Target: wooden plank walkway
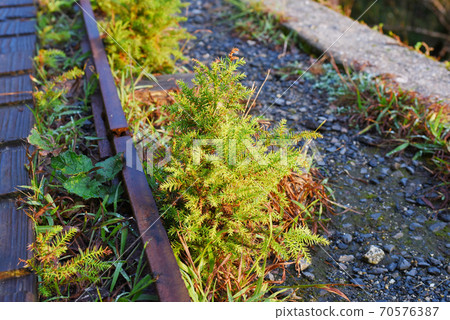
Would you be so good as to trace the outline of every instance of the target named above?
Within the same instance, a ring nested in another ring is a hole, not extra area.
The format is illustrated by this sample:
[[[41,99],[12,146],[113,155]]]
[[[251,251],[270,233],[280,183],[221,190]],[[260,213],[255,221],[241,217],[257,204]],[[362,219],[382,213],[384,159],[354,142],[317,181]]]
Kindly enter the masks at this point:
[[[0,8],[9,7],[16,7],[27,6],[31,6],[34,4],[33,1],[34,0],[0,0]]]
[[[34,53],[36,45],[36,35],[33,34],[29,35],[20,36],[16,37],[2,38],[0,42],[0,54],[10,53],[15,52],[30,52]],[[1,8],[0,11],[1,13]]]
[[[25,166],[27,161],[26,152],[26,139],[33,124],[33,117],[29,107],[33,107],[32,94],[32,84],[30,76],[33,68],[32,61],[36,44],[35,25],[36,9],[32,0],[0,0],[0,301],[36,301],[36,278],[31,274],[16,273],[14,277],[10,275],[24,266],[19,261],[28,259],[30,254],[26,247],[33,242],[33,232],[32,223],[23,210],[18,210],[16,203],[19,187],[30,183]]]
[[[36,24],[36,20],[30,20],[17,19],[13,20],[8,20],[1,22],[0,23],[0,36],[14,36],[26,34],[31,34],[35,33],[36,29],[35,28]],[[1,10],[5,10],[7,9],[3,9]]]
[[[1,77],[0,80],[0,105],[5,104],[21,103],[33,100],[32,99],[32,84],[29,75],[21,75],[17,76]]]
[[[7,19],[26,18],[34,18],[36,15],[36,8],[33,6],[28,6],[26,7],[13,7],[9,8],[7,7],[0,11],[0,21],[3,21]]]
[[[31,110],[27,106],[23,105],[19,105],[17,106],[6,106],[0,107],[0,143],[11,142],[11,143],[18,140],[22,140],[26,139],[29,133],[30,129],[28,129],[32,126],[33,116]]]
[[[31,72],[33,67],[32,60],[33,56],[32,52],[13,52],[15,53],[0,54],[0,75],[16,73]]]

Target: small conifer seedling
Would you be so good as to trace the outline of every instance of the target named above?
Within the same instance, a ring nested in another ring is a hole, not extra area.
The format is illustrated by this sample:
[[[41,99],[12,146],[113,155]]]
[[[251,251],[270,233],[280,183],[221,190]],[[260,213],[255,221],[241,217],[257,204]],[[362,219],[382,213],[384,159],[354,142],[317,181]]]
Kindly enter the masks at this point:
[[[181,91],[174,95],[175,103],[166,109],[174,118],[168,129],[172,132],[171,152],[172,160],[164,169],[166,176],[160,188],[170,195],[164,210],[166,222],[170,224],[169,233],[174,240],[175,254],[180,254],[188,248],[193,260],[204,254],[206,247],[218,267],[226,264],[239,273],[238,266],[242,260],[252,261],[252,257],[273,255],[280,259],[297,261],[301,258],[310,259],[307,247],[316,244],[327,245],[327,240],[313,233],[297,219],[286,218],[283,208],[289,204],[286,193],[278,188],[282,179],[294,172],[305,171],[309,163],[305,152],[297,145],[300,141],[318,138],[320,134],[313,132],[289,133],[284,120],[271,130],[261,124],[262,118],[248,115],[248,108],[242,101],[248,101],[253,92],[239,82],[246,76],[237,70],[246,62],[233,56],[235,49],[227,58],[215,60],[209,67],[197,61],[195,69],[196,74],[193,89],[180,82]],[[203,268],[205,280],[210,276],[213,269]],[[270,203],[276,198],[279,210],[274,210]]]

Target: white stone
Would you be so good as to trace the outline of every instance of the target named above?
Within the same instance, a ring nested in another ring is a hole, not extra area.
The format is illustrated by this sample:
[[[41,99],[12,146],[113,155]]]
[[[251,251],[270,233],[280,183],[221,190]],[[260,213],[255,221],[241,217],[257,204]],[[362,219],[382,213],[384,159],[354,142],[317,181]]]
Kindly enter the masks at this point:
[[[298,264],[298,265],[300,269],[300,271],[306,270],[311,264],[310,262],[309,262],[305,259],[300,259],[299,263]]]
[[[383,250],[377,246],[371,245],[368,252],[363,256],[366,261],[370,263],[375,265],[377,264],[384,258],[385,254]]]

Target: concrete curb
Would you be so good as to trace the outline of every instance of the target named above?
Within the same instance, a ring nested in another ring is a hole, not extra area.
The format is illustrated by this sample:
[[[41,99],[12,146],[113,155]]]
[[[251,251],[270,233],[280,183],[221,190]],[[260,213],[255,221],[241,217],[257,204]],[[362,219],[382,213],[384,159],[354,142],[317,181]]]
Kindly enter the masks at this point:
[[[356,63],[365,66],[364,70],[374,75],[391,74],[403,89],[418,92],[421,96],[436,98],[445,102],[450,102],[450,73],[443,63],[428,58],[424,55],[402,46],[398,44],[395,40],[372,29],[311,0],[259,0],[269,11],[281,14],[287,18],[286,27],[296,31],[302,40],[321,53],[325,51],[334,57],[338,63],[352,66]],[[243,0],[250,3],[256,1],[248,0]]]

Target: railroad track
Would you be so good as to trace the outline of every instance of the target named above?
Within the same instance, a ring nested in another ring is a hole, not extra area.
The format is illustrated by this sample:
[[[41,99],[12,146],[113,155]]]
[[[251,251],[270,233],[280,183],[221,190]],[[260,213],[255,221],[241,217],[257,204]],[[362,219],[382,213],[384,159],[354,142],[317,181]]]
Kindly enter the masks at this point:
[[[86,69],[86,77],[90,78],[94,73],[98,74],[100,90],[92,96],[91,100],[93,117],[97,136],[104,139],[99,140],[99,151],[101,159],[120,153],[124,153],[124,162],[133,166],[123,166],[122,179],[137,225],[142,243],[148,243],[145,249],[145,254],[154,278],[159,301],[191,301],[182,278],[150,188],[138,157],[121,104],[90,2],[89,0],[82,0],[78,2],[82,8],[87,38],[82,44],[83,51],[92,53]],[[25,213],[16,211],[14,202],[15,188],[27,184],[24,165],[26,159],[24,141],[30,131],[32,124],[32,114],[24,108],[23,117],[28,117],[19,133],[5,142],[17,148],[20,159],[9,156],[8,161],[0,160],[0,170],[4,177],[4,171],[14,167],[18,170],[11,172],[12,181],[7,186],[3,178],[0,183],[0,276],[0,301],[32,301],[36,299],[36,281],[33,275],[21,269],[17,270],[18,260],[28,258],[27,245],[32,242],[33,231]],[[31,73],[31,58],[34,52],[36,38],[34,34],[34,24],[31,33],[29,25],[33,23],[36,12],[33,5],[33,0],[0,0],[0,20],[5,9],[22,19],[24,14],[31,20],[22,26],[26,31],[26,40],[22,35],[9,31],[6,41],[0,40],[0,54],[7,46],[18,50],[26,45],[28,55],[23,56],[20,65],[24,65],[21,70],[6,72],[11,73],[18,72],[22,73],[20,80],[17,85],[23,87],[11,88],[6,93],[3,87],[5,82],[0,77],[0,105],[14,103],[13,108],[0,106],[0,142],[2,143],[5,130],[5,119],[15,119],[20,107],[18,102],[31,101],[31,80],[28,84],[29,76],[23,76],[24,71]],[[7,58],[0,55],[0,75],[2,74],[2,61],[15,60],[13,50]],[[1,155],[2,159],[11,153],[10,148],[5,145],[0,144]],[[0,21],[0,38],[3,30],[12,30]],[[165,85],[169,88],[175,83],[169,80]],[[21,89],[18,97],[7,93],[16,92]],[[11,229],[11,224],[17,225]],[[18,176],[22,180],[15,180]]]

